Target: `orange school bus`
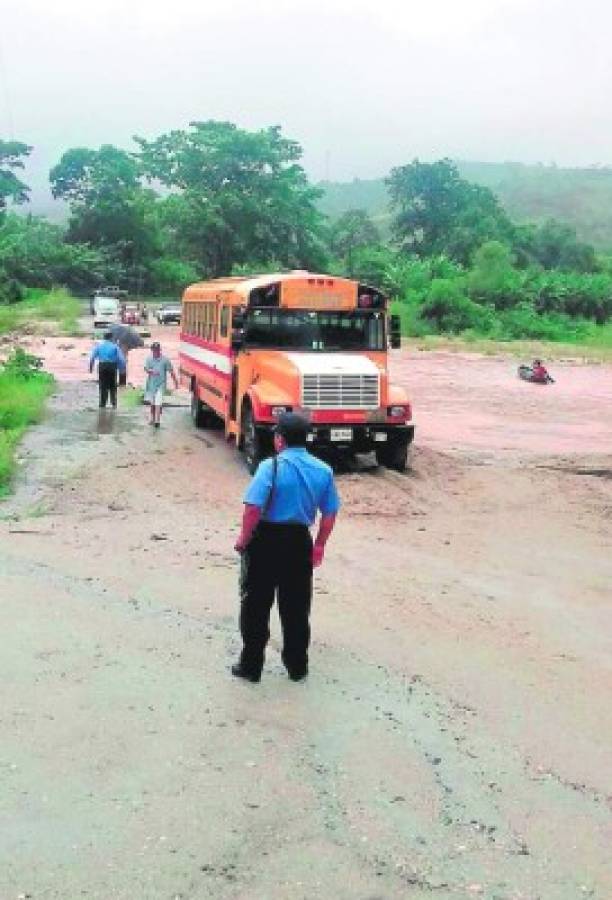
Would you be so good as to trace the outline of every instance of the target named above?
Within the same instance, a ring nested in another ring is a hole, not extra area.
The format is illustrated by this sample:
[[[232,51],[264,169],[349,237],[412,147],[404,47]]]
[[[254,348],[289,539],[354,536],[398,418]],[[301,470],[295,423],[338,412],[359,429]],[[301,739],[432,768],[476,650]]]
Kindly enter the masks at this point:
[[[313,449],[334,446],[358,452],[375,451],[379,464],[400,471],[405,469],[409,447],[414,435],[411,406],[404,390],[390,383],[388,369],[388,347],[400,346],[399,318],[387,314],[388,299],[378,290],[351,280],[301,271],[284,274],[219,279],[188,286],[183,297],[180,354],[180,379],[191,392],[192,417],[196,426],[205,427],[214,415],[224,422],[226,434],[243,451],[250,471],[273,450],[273,430],[278,415],[285,410],[303,413],[310,422],[309,442]]]

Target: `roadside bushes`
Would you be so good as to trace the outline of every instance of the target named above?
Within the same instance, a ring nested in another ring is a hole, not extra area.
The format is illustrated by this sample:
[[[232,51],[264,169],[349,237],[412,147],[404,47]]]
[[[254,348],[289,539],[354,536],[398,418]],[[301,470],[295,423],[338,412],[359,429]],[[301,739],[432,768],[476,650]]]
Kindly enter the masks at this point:
[[[582,319],[576,319],[562,313],[539,314],[531,303],[526,302],[518,305],[513,308],[498,313],[492,326],[486,334],[490,338],[498,340],[512,340],[529,339],[562,342],[578,342],[585,339],[595,326]]]
[[[57,323],[59,332],[71,334],[77,330],[77,321],[81,310],[79,302],[63,288],[53,288],[52,290],[30,289],[25,293],[25,299],[12,304],[0,304],[0,334],[15,330],[28,324],[44,321]]]
[[[25,290],[19,281],[9,276],[4,269],[0,268],[0,305],[8,305],[17,303],[25,297]]]
[[[53,389],[53,378],[47,373],[41,371],[38,359],[26,353],[21,349],[16,349],[0,369],[0,496],[6,494],[15,468],[15,453],[17,445],[26,428],[41,419],[45,401]]]
[[[492,312],[479,304],[474,302],[463,292],[463,281],[438,278],[432,281],[426,298],[420,307],[419,314],[420,319],[434,326],[436,332],[457,334],[467,330],[485,333],[489,331],[493,324],[493,317]]]
[[[427,334],[459,334],[468,332],[470,337],[486,337],[498,340],[512,340],[524,338],[574,342],[598,340],[597,328],[612,320],[612,273],[611,269],[590,273],[547,271],[537,267],[517,269],[511,249],[499,241],[487,241],[475,254],[471,267],[466,269],[444,256],[421,258],[386,248],[365,248],[355,254],[359,277],[379,285],[395,299],[394,312],[401,316],[404,334],[421,337]]]

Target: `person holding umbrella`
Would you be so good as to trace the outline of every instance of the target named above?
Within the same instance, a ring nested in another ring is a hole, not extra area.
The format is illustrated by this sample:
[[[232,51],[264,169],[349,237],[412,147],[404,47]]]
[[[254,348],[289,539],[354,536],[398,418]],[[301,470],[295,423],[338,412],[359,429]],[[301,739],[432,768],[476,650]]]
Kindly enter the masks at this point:
[[[147,357],[144,367],[147,377],[145,388],[145,402],[149,402],[151,412],[149,423],[159,429],[163,402],[163,396],[166,386],[168,373],[172,378],[176,389],[178,389],[178,380],[171,362],[168,357],[162,355],[160,343],[156,341],[151,344],[151,354]]]
[[[112,333],[109,331],[104,334],[104,340],[96,344],[91,353],[89,361],[89,370],[92,374],[96,360],[98,363],[99,405],[101,409],[105,408],[110,393],[110,401],[113,408],[117,407],[117,372],[125,371],[126,365],[125,358],[121,350],[114,341]]]
[[[139,348],[144,346],[144,342],[135,329],[127,325],[121,324],[115,324],[109,328],[112,338],[119,346],[125,358],[125,367],[119,374],[119,386],[125,386],[127,382],[127,375],[128,355],[130,350]]]

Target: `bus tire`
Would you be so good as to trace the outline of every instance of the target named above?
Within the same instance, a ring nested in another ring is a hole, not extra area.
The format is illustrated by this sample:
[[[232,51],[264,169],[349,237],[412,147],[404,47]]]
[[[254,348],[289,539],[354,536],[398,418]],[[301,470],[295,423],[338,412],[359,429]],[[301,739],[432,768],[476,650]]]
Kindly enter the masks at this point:
[[[407,467],[409,447],[410,441],[403,437],[399,440],[390,440],[383,445],[377,446],[375,452],[376,458],[378,465],[399,472],[405,472]]]
[[[191,394],[191,418],[196,428],[204,428],[208,423],[209,418],[207,409],[199,398],[194,390]]]
[[[250,403],[244,407],[241,419],[241,447],[243,451],[246,464],[251,475],[255,473],[261,461],[269,455],[269,448],[265,433],[256,425]]]

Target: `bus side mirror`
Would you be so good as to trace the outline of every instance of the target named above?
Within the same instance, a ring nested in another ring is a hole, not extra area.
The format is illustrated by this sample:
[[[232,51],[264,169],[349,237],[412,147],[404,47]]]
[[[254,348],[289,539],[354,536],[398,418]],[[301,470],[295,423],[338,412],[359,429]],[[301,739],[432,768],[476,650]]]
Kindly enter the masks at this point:
[[[397,315],[390,315],[390,347],[393,349],[401,349],[401,318]]]

